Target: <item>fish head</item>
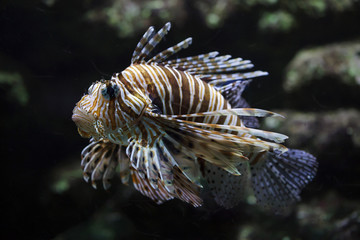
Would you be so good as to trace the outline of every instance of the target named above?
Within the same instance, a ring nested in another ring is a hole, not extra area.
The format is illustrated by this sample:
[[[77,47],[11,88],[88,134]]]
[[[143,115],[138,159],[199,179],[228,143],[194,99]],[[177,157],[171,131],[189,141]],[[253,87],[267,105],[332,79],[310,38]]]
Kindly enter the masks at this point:
[[[133,125],[138,121],[147,105],[147,102],[130,86],[123,83],[117,75],[108,80],[102,80],[94,82],[88,89],[88,94],[85,94],[76,105],[73,111],[72,119],[75,123],[77,125],[79,134],[83,137],[88,138],[92,137],[96,139],[102,138],[111,140],[112,142],[122,144],[127,141],[126,134]]]

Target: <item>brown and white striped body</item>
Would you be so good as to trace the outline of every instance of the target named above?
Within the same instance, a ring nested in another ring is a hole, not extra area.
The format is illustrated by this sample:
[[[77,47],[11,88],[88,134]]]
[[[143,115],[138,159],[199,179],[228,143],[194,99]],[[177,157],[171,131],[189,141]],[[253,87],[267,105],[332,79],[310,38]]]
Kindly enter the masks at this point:
[[[151,26],[138,44],[134,52],[131,65],[120,73],[114,74],[110,80],[103,80],[93,83],[74,109],[73,118],[82,137],[92,137],[91,143],[82,151],[82,163],[85,181],[91,178],[94,188],[97,180],[102,180],[105,188],[109,187],[109,181],[119,164],[122,183],[128,184],[130,174],[135,188],[158,203],[174,198],[178,198],[199,207],[203,202],[199,195],[201,177],[206,179],[217,202],[222,206],[231,207],[244,197],[248,189],[252,189],[260,205],[267,207],[282,207],[297,199],[301,189],[312,179],[316,170],[316,162],[312,155],[299,151],[291,150],[288,158],[278,156],[288,150],[280,144],[286,139],[284,135],[247,127],[241,119],[247,118],[256,123],[255,117],[269,117],[278,115],[264,110],[248,108],[242,101],[241,94],[251,78],[268,74],[261,71],[242,73],[237,71],[253,67],[250,61],[238,58],[232,59],[230,55],[220,56],[216,52],[172,60],[166,60],[173,54],[189,46],[191,37],[163,51],[146,61],[148,55],[170,29],[169,22],[155,34]]]
[[[178,115],[205,112],[209,112],[232,108],[219,91],[199,78],[188,73],[169,66],[164,66],[155,63],[150,65],[142,64],[138,64],[132,65],[126,69],[121,73],[124,80],[137,86],[143,89],[145,95],[149,96],[153,105],[157,106],[161,113],[165,115]],[[231,125],[241,126],[241,120],[237,116],[231,115],[222,117],[216,116],[208,116],[200,118],[192,118],[193,121],[207,123]]]

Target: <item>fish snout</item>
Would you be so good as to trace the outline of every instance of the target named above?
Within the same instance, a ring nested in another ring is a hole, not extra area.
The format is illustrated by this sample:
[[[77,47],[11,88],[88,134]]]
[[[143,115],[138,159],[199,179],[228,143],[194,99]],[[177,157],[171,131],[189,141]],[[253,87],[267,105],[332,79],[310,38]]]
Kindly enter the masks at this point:
[[[94,126],[95,119],[94,118],[92,115],[83,109],[77,106],[76,106],[73,111],[72,119],[75,123],[78,128],[78,131],[81,136],[85,138],[89,138],[96,132]]]

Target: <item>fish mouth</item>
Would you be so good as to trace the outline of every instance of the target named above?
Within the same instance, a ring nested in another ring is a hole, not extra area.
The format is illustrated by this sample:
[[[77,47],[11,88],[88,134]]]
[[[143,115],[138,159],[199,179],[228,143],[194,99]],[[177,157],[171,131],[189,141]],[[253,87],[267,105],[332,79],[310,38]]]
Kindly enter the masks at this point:
[[[78,106],[75,106],[74,110],[73,108],[72,122],[73,120],[78,128],[78,131],[81,136],[85,138],[89,138],[95,135],[96,131],[94,127],[94,124],[96,121],[93,115],[89,113],[85,110]]]

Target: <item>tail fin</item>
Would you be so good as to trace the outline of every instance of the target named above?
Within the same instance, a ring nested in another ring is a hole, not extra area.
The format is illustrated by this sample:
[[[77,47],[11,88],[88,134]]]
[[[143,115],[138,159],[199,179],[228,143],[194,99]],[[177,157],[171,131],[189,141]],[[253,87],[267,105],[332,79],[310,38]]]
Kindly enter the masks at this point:
[[[281,154],[280,151],[268,152],[264,159],[251,164],[251,182],[254,193],[257,200],[257,204],[267,209],[271,209],[275,211],[280,211],[287,206],[300,199],[299,195],[301,191],[314,177],[317,170],[318,164],[314,156],[301,150],[290,149],[286,152]]]

